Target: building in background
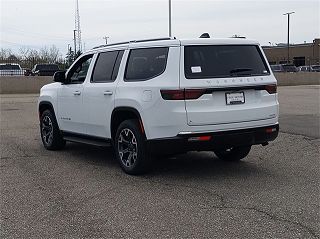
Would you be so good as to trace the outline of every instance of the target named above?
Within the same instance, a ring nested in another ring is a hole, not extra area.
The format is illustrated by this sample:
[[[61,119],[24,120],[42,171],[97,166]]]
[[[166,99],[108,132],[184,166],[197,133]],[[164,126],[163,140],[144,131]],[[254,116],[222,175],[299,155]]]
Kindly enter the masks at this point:
[[[314,65],[320,65],[320,38],[316,38],[318,39],[314,39],[312,43],[294,44],[290,45],[289,49],[290,53],[290,57],[289,62],[295,66]],[[262,47],[265,53],[270,64],[283,64],[287,63],[287,53],[288,51],[287,44],[279,44],[275,46],[264,46]]]

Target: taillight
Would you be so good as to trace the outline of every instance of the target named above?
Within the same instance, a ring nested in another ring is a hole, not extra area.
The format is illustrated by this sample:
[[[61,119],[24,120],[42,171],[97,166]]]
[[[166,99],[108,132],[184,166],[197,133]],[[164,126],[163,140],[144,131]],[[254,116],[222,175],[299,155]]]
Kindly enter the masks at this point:
[[[202,96],[205,92],[205,90],[203,89],[183,89],[179,90],[160,90],[162,98],[166,100],[186,100],[197,99]]]
[[[268,128],[264,131],[266,131],[266,133],[272,133],[277,131],[277,128]]]
[[[273,94],[277,93],[277,85],[267,85],[266,84],[265,89],[269,94]]]
[[[168,100],[184,100],[184,90],[160,90],[161,94],[163,99]]]
[[[185,99],[197,99],[201,97],[205,92],[205,90],[203,89],[186,89],[185,92]]]

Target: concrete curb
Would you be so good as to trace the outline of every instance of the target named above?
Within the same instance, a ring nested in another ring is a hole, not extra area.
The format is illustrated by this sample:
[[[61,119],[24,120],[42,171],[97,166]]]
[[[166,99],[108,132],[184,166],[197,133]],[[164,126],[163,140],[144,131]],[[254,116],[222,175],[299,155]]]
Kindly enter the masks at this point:
[[[53,82],[53,77],[29,76],[28,77],[22,76],[0,76],[0,94],[26,94],[39,93],[42,86]],[[285,86],[308,85],[320,85],[320,72],[299,72],[297,73],[276,73],[275,76],[278,82],[278,86]]]

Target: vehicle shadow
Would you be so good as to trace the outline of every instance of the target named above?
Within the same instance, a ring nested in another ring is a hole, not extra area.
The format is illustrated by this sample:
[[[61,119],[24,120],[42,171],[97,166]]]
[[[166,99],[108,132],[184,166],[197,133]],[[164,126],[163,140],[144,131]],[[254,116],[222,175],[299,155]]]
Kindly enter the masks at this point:
[[[189,152],[189,153],[172,157],[162,157],[155,160],[150,172],[148,175],[151,176],[163,175],[174,176],[189,176],[194,177],[229,176],[239,178],[255,175],[253,174],[261,174],[263,170],[256,165],[252,156],[250,156],[242,161],[238,162],[228,162],[221,160],[215,156],[214,152]]]
[[[262,168],[257,165],[257,161],[262,159],[255,159],[254,153],[242,161],[238,162],[226,162],[217,158],[213,152],[189,152],[189,153],[172,156],[151,157],[152,163],[150,169],[147,173],[137,177],[147,178],[168,177],[190,177],[205,178],[215,176],[226,176],[234,178],[240,178],[253,176],[253,177],[264,174],[270,174],[266,168]],[[66,150],[64,152],[68,154],[77,160],[81,160],[88,164],[119,171],[121,174],[121,169],[117,162],[112,147],[106,148],[72,143],[68,143]]]

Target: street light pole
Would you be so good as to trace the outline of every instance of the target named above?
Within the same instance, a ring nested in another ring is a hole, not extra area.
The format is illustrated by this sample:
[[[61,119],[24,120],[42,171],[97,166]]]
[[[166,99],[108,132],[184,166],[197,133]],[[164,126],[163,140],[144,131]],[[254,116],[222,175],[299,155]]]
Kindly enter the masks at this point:
[[[105,39],[106,45],[108,44],[108,38],[110,37],[106,36],[102,38]]]
[[[287,15],[288,23],[287,38],[287,62],[289,65],[290,59],[290,55],[289,51],[290,45],[290,15],[296,12],[289,12],[282,15]]]
[[[171,26],[171,0],[169,0],[169,37],[173,36],[172,35]]]

